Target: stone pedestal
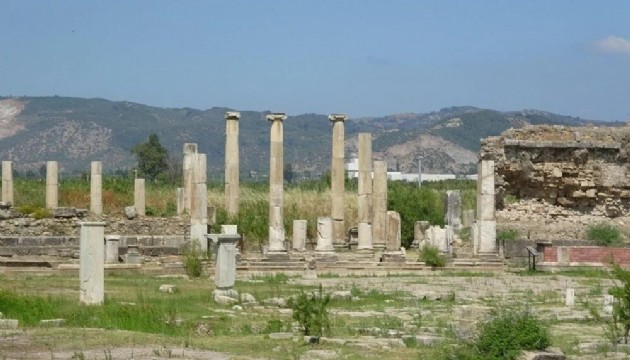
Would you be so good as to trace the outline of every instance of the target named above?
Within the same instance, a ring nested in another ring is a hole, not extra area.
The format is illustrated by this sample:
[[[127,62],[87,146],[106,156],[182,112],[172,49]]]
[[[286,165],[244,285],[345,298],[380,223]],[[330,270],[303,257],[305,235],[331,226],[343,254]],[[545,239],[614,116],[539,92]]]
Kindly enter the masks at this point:
[[[431,224],[427,221],[416,221],[414,224],[414,240],[411,246],[417,248],[422,248],[425,246],[427,237],[427,231]]]
[[[105,238],[105,264],[114,264],[119,262],[119,247],[121,235],[106,235]]]
[[[333,244],[345,244],[345,191],[344,187],[345,181],[345,174],[344,167],[345,163],[344,146],[345,136],[344,123],[347,118],[347,114],[332,114],[328,117],[332,124],[332,153],[331,176],[331,211]]]
[[[238,229],[237,225],[221,225],[221,234],[230,235],[234,235],[238,234]]]
[[[358,229],[357,250],[365,251],[369,251],[373,250],[373,240],[372,236],[373,232],[372,225],[365,223],[358,223]]]
[[[95,215],[101,215],[103,212],[102,187],[102,163],[99,161],[92,161],[91,164],[91,175],[90,179],[91,183],[90,192],[90,211]]]
[[[143,216],[146,214],[145,208],[145,179],[136,178],[134,184],[134,206],[136,210],[138,215]]]
[[[436,226],[430,226],[427,231],[427,244],[431,246],[435,247],[442,253],[448,253],[449,251],[448,238],[447,229]]]
[[[55,161],[47,161],[46,166],[46,209],[53,209],[58,207],[58,163]]]
[[[139,251],[139,246],[134,244],[135,245],[128,245],[127,252],[125,256],[125,263],[130,264],[142,265],[143,261],[142,256]]]
[[[104,299],[104,232],[105,222],[82,222],[80,225],[80,266],[79,270],[80,290],[80,303],[87,305],[99,305],[103,303]]]
[[[292,250],[296,251],[301,252],[306,250],[307,228],[307,220],[293,220],[293,227],[292,246]]]
[[[12,161],[2,161],[2,202],[7,203],[14,204],[13,176],[12,173]]]
[[[565,301],[565,305],[570,307],[574,306],[575,302],[575,289],[571,288],[567,288],[566,291]]]
[[[219,234],[217,237],[218,241],[218,245],[216,261],[215,280],[215,285],[217,289],[221,289],[223,290],[230,289],[234,286],[236,277],[236,257],[237,253],[236,244],[240,239],[240,234]]]
[[[226,124],[225,162],[225,208],[230,216],[238,215],[239,209],[240,194],[239,161],[239,150],[238,141],[240,112],[227,112],[225,116]]]
[[[186,211],[190,214],[191,210],[193,191],[193,181],[192,177],[193,159],[192,155],[197,153],[197,143],[185,143],[183,146],[183,181],[184,211]]]
[[[283,121],[288,117],[282,113],[275,113],[266,116],[267,120],[271,122],[270,139],[270,158],[269,179],[270,183],[269,206],[269,246],[267,255],[273,257],[283,257],[288,254],[285,245],[285,235],[283,213],[284,176],[283,137]]]

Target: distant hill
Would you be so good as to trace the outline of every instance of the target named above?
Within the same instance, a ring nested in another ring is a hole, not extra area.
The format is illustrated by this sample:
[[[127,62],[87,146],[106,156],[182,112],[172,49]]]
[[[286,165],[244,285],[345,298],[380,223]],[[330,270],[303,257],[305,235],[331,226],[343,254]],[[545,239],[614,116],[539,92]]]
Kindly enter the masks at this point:
[[[38,170],[46,160],[58,160],[65,173],[88,171],[90,161],[102,160],[106,170],[133,168],[136,160],[129,151],[134,145],[145,140],[151,132],[158,134],[161,142],[174,156],[181,156],[183,143],[194,142],[198,144],[199,151],[208,154],[208,170],[220,176],[223,170],[224,152],[225,112],[233,109],[217,107],[206,110],[186,108],[159,108],[125,101],[117,102],[101,99],[55,97],[0,97],[0,160],[14,160],[17,171]],[[397,168],[402,171],[417,171],[417,158],[423,157],[423,171],[466,173],[473,171],[480,138],[497,135],[508,128],[534,124],[584,125],[589,121],[535,110],[504,112],[467,107],[452,107],[425,114],[399,114],[382,117],[349,119],[346,123],[346,158],[356,151],[357,133],[372,132],[375,158],[385,159],[391,169]],[[289,116],[284,125],[285,162],[291,164],[294,172],[307,176],[319,175],[330,167],[331,127],[326,115],[314,114]],[[268,173],[269,125],[265,118],[269,111],[241,111],[239,146],[243,178],[252,170],[262,174]]]

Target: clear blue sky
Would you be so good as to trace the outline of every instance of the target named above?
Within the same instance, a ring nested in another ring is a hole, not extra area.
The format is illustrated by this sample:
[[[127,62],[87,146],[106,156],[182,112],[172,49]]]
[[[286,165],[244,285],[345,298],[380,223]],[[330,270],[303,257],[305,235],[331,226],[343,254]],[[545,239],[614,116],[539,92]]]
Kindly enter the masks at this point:
[[[532,108],[593,119],[627,121],[630,117],[630,1],[498,0],[494,1],[348,0],[152,1],[88,0],[66,1],[0,0],[0,95],[56,95],[127,100],[156,106],[206,108],[220,105],[241,110],[285,111],[290,114],[346,112],[352,117],[409,112],[427,112],[454,105],[467,105],[504,110]]]

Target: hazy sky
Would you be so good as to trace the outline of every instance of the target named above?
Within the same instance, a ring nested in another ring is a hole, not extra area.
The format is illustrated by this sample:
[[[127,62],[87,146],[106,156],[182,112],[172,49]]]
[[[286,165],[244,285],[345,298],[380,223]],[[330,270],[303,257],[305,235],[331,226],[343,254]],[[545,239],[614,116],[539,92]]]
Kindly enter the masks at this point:
[[[531,108],[594,119],[624,121],[630,119],[630,1],[497,0],[493,1],[350,0],[150,1],[83,0],[69,1],[0,0],[0,95],[56,95],[127,100],[156,106],[206,108],[220,105],[241,110],[285,111],[291,114],[345,112],[352,117],[408,112],[427,112],[454,105],[467,105],[504,110]]]

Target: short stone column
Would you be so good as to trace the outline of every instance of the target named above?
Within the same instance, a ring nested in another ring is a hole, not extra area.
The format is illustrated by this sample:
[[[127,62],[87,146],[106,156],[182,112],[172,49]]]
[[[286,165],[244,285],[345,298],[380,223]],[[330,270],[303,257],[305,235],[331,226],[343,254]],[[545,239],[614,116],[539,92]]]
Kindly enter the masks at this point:
[[[233,216],[239,213],[240,190],[239,165],[239,148],[238,141],[240,112],[227,112],[225,116],[226,122],[225,164],[225,207],[228,213]]]
[[[317,222],[317,243],[315,251],[322,252],[332,252],[334,251],[332,235],[332,221],[330,217],[318,217]]]
[[[445,224],[451,227],[454,232],[458,232],[462,228],[461,221],[461,196],[459,190],[447,190],[445,194],[444,202],[445,208]]]
[[[332,114],[328,117],[332,124],[332,153],[331,176],[331,214],[333,243],[341,245],[345,244],[346,233],[345,228],[345,173],[344,169],[345,163],[344,146],[345,136],[344,123],[347,119],[347,114]]]
[[[91,161],[91,172],[90,179],[91,183],[90,192],[90,210],[92,214],[97,215],[101,215],[103,212],[102,185],[102,163],[99,161]]]
[[[13,180],[12,165],[12,161],[2,161],[2,202],[7,203],[14,205],[14,199]]]
[[[292,250],[296,251],[301,252],[306,250],[307,228],[307,220],[293,220],[293,227],[292,246]]]
[[[429,221],[416,221],[414,224],[414,240],[412,246],[416,248],[422,249],[426,244],[427,235],[426,232],[430,225]]]
[[[202,253],[206,253],[208,249],[206,238],[207,228],[207,159],[206,154],[195,153],[197,154],[190,154],[191,168],[192,193],[190,217],[191,226],[190,231],[190,238],[193,245],[197,244],[199,249]]]
[[[473,250],[480,255],[488,255],[497,253],[496,238],[495,201],[494,161],[490,160],[481,160],[478,166],[477,195],[477,221],[474,226],[473,233],[474,246]]]
[[[80,290],[80,303],[87,305],[99,305],[103,303],[104,299],[104,232],[105,222],[82,222],[80,225],[80,266],[79,270]]]
[[[383,161],[374,161],[373,195],[373,217],[372,224],[373,244],[380,244],[384,246],[387,236],[387,164]]]
[[[401,219],[399,213],[394,211],[387,211],[387,236],[385,246],[385,251],[383,255],[383,261],[405,262],[405,259],[401,250]]]
[[[105,235],[105,263],[110,264],[119,263],[119,247],[121,236],[119,235]]]
[[[358,248],[372,248],[373,244],[371,224],[372,222],[372,136],[368,133],[360,133],[358,136],[358,201]]]
[[[182,188],[177,188],[176,191],[176,201],[177,215],[181,215],[183,214],[185,209],[184,200],[184,189]]]
[[[146,214],[145,207],[145,179],[137,178],[134,183],[134,206],[136,210],[138,215],[143,216]]]
[[[266,116],[267,120],[271,122],[270,139],[270,156],[269,179],[270,183],[269,204],[269,245],[267,255],[273,257],[284,257],[288,255],[285,246],[285,235],[283,213],[284,180],[283,135],[283,121],[288,117],[282,113],[274,113]]]
[[[223,296],[238,300],[238,292],[233,289],[236,277],[236,257],[238,253],[236,246],[236,244],[240,239],[240,234],[220,234],[216,235],[218,244],[215,269],[215,284],[216,288],[213,292],[213,297],[215,301],[219,301],[218,297]]]
[[[46,209],[54,209],[58,207],[58,163],[55,161],[47,161],[46,166]]]
[[[191,213],[191,208],[193,193],[193,180],[192,176],[193,160],[193,155],[197,153],[197,143],[185,143],[183,146],[183,165],[182,163],[183,171],[184,211]]]

